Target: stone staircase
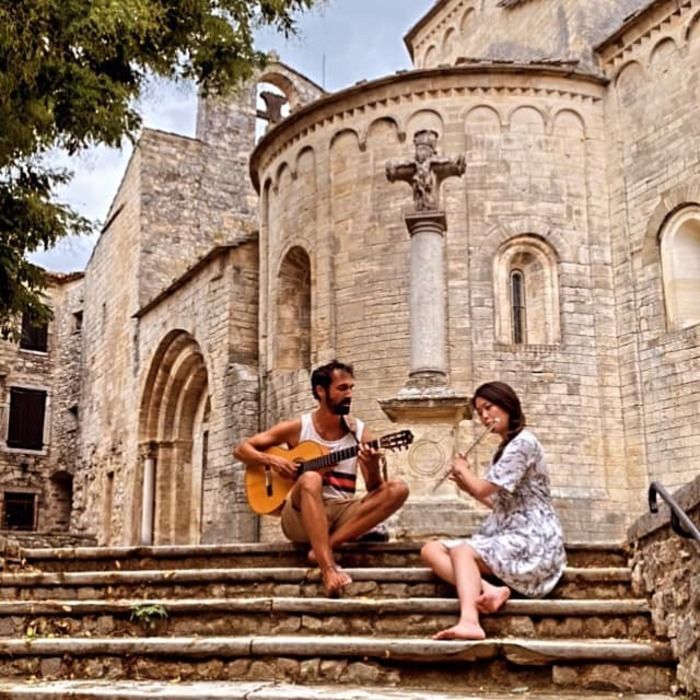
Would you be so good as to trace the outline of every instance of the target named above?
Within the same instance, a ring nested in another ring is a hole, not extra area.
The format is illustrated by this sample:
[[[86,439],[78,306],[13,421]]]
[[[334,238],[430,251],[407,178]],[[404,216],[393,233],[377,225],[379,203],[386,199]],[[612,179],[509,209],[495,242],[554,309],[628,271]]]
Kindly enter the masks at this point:
[[[325,598],[317,570],[305,566],[305,552],[286,544],[245,544],[187,547],[24,549],[25,566],[0,575],[0,698],[196,697],[294,700],[304,698],[394,698],[535,697],[597,692],[668,693],[675,678],[669,643],[655,638],[647,601],[633,597],[624,550],[615,546],[569,545],[569,568],[551,596],[544,600],[511,599],[499,613],[481,618],[488,638],[479,642],[433,641],[430,635],[454,622],[457,611],[454,589],[436,579],[419,561],[419,544],[405,542],[344,547],[339,558],[354,580],[342,599]]]

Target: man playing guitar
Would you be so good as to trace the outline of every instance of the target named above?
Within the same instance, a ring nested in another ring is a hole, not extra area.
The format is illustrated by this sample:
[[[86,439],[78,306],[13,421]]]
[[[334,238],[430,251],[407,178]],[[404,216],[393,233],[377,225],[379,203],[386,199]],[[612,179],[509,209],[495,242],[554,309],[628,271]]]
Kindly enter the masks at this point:
[[[368,445],[374,438],[360,420],[345,418],[350,410],[354,385],[353,366],[334,360],[314,370],[311,377],[312,392],[318,403],[317,409],[296,419],[284,421],[239,443],[234,449],[234,456],[248,466],[263,467],[295,483],[277,515],[281,515],[281,526],[286,537],[293,542],[310,543],[309,560],[318,562],[324,587],[329,596],[337,595],[352,579],[335,562],[333,551],[337,546],[360,537],[399,509],[408,496],[408,487],[400,480],[383,480],[380,468],[380,457],[376,449]],[[357,445],[357,455],[331,465],[322,471],[312,470],[298,474],[299,464],[266,450],[285,443],[290,449],[309,440],[324,446],[331,452]],[[362,499],[355,498],[355,486],[358,464],[368,492]]]

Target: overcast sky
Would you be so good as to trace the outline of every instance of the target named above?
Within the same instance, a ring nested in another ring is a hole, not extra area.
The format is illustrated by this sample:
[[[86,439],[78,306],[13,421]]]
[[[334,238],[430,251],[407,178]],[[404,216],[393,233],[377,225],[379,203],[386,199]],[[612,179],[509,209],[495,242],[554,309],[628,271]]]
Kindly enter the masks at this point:
[[[325,0],[317,8],[299,18],[299,35],[287,42],[272,32],[259,34],[257,45],[262,50],[276,50],[282,60],[331,92],[365,79],[369,80],[412,66],[402,37],[425,14],[435,0]],[[59,193],[59,198],[70,203],[77,210],[97,223],[97,230],[104,220],[124,172],[131,150],[127,144],[121,151],[101,148],[91,150],[66,163],[75,174],[73,181]],[[193,86],[172,86],[162,82],[150,86],[139,107],[145,126],[193,137],[195,128],[196,96]],[[63,272],[83,270],[88,261],[96,236],[63,239],[56,248],[29,256],[33,261],[52,271]]]

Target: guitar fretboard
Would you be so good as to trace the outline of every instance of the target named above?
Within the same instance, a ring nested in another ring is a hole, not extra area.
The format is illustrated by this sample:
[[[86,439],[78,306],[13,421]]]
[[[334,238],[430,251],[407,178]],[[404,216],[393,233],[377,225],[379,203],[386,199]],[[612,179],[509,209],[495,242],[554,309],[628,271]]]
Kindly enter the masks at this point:
[[[333,465],[357,455],[359,445],[353,445],[352,447],[344,448],[302,463],[300,466],[300,473],[317,470],[329,466]],[[364,444],[372,448],[378,448],[380,444],[380,440],[374,440]]]

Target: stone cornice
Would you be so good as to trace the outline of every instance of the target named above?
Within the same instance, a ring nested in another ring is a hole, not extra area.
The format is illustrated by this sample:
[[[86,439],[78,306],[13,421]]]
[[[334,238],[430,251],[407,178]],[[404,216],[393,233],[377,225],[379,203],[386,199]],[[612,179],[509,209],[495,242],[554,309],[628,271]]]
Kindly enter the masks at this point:
[[[212,248],[208,253],[198,260],[179,277],[175,279],[153,299],[133,314],[133,318],[140,318],[144,316],[151,310],[156,307],[165,299],[172,295],[173,292],[182,287],[200,271],[221,255],[248,242],[256,241],[259,238],[257,232],[253,232],[244,235],[241,239],[229,244],[218,245]]]
[[[408,31],[404,36],[404,43],[412,59],[414,58],[413,47],[413,41],[420,30],[442,11],[446,5],[451,1],[449,0],[437,0],[434,4]]]
[[[661,27],[668,22],[673,15],[680,14],[686,9],[691,7],[695,4],[693,0],[653,0],[643,8],[627,17],[624,23],[611,35],[598,45],[594,47],[594,51],[600,55],[603,63],[616,63],[627,53],[631,52],[634,47],[653,35],[657,35]]]
[[[602,98],[602,88],[609,82],[603,77],[567,67],[546,64],[480,63],[410,71],[358,84],[327,96],[295,112],[269,132],[259,141],[250,158],[250,174],[253,185],[260,192],[259,172],[292,144],[318,129],[333,123],[355,119],[371,110],[396,106],[422,98],[432,99],[449,96],[524,94],[535,96],[547,96],[556,95],[576,100],[596,102]],[[550,85],[521,84],[518,77],[553,78]],[[484,84],[485,78],[492,83],[495,75],[503,78],[500,85]],[[553,84],[556,79],[568,81],[570,85],[564,86]]]
[[[46,271],[46,278],[49,283],[50,284],[58,286],[82,279],[84,278],[84,271],[77,271],[65,273]]]

